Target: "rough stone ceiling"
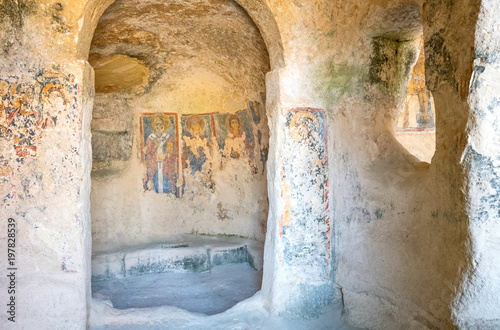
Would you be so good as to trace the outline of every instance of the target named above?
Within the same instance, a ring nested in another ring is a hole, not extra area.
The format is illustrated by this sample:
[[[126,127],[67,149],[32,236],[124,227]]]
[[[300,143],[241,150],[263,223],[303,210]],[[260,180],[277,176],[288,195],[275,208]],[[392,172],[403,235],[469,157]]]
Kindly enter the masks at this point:
[[[195,62],[227,80],[230,84],[238,84],[239,81],[264,77],[255,77],[269,72],[269,61],[266,48],[258,29],[245,10],[232,0],[195,0],[191,1],[175,0],[118,0],[109,7],[99,21],[92,43],[89,60],[96,71],[96,92],[114,92],[137,86],[142,83],[144,73],[149,71],[149,82],[157,81],[172,65],[181,65],[185,62]],[[122,60],[127,63],[129,69],[119,71],[117,67]],[[131,83],[124,83],[126,76]],[[143,84],[142,91],[149,88]],[[132,58],[127,61],[123,55]],[[136,65],[131,65],[134,58]],[[116,55],[122,55],[117,60]]]
[[[401,5],[390,9],[383,14],[382,15],[374,16],[364,22],[363,27],[368,34],[377,35],[397,39],[414,39],[422,35],[423,33],[421,6],[415,5]]]

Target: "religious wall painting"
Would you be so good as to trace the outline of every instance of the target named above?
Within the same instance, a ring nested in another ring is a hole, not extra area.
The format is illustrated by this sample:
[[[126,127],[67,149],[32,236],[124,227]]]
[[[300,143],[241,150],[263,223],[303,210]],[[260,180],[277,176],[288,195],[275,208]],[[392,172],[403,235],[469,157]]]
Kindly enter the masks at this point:
[[[184,168],[189,169],[190,174],[194,175],[197,172],[207,172],[211,165],[211,153],[210,146],[213,144],[211,119],[209,115],[195,115],[183,115],[181,119],[182,127],[183,153],[183,164]]]
[[[261,140],[263,140],[262,135],[262,131],[258,129],[257,133],[258,143],[258,147],[261,165],[262,166],[261,173],[263,175],[265,174],[267,159],[268,161],[268,157],[269,147],[268,140],[267,138],[265,143]]]
[[[248,107],[250,114],[251,117],[255,125],[257,125],[260,123],[261,117],[263,114],[262,105],[260,102],[256,101],[249,101],[248,103]]]
[[[331,225],[329,216],[328,195],[328,169],[327,146],[327,134],[325,113],[321,110],[308,108],[291,109],[286,114],[285,136],[282,159],[281,178],[282,182],[281,193],[284,203],[284,209],[280,219],[280,237],[282,238],[283,248],[281,259],[284,264],[291,267],[300,267],[306,269],[310,280],[321,280],[330,277],[331,259]]]
[[[416,64],[412,70],[412,75],[406,97],[404,102],[403,109],[399,116],[397,126],[397,130],[403,132],[413,132],[411,131],[420,132],[435,131],[435,110],[433,97],[431,92],[427,89],[425,79],[425,57],[422,44],[422,49]]]
[[[158,193],[169,194],[173,196],[178,197],[177,181],[179,177],[178,172],[178,141],[177,114],[160,112],[158,113],[146,113],[141,116],[142,159],[146,167],[146,174],[143,180],[144,189]]]
[[[241,164],[246,163],[254,173],[256,169],[253,162],[254,156],[253,148],[254,144],[254,138],[247,110],[243,110],[232,114],[218,114],[214,115],[217,139],[220,154],[222,155],[221,168],[224,168],[228,164],[237,162]]]
[[[191,115],[184,115],[181,117],[182,137],[182,163],[185,180],[193,182],[192,177],[196,177],[196,180],[202,183],[206,188],[213,189],[214,184],[211,178],[212,168],[214,161],[214,148],[215,135],[212,115],[206,114],[193,114]]]
[[[27,157],[37,157],[37,149],[46,129],[53,128],[61,121],[65,121],[75,130],[79,129],[79,114],[76,107],[79,88],[75,81],[74,76],[50,72],[46,72],[36,75],[27,81],[14,76],[0,79],[0,138],[11,140],[17,156],[16,161],[22,164]]]
[[[260,127],[266,124],[261,119],[256,126],[250,109],[245,109],[234,113],[185,114],[181,116],[179,122],[176,113],[153,113],[143,114],[140,119],[142,146],[142,160],[146,168],[146,173],[143,180],[144,189],[166,194],[172,194],[178,197],[184,194],[185,189],[194,190],[201,188],[207,188],[213,192],[215,185],[212,179],[212,174],[216,171],[222,170],[229,164],[235,166],[236,172],[244,167],[254,174],[260,173],[255,163],[259,157],[262,164],[262,174],[264,174],[268,149],[267,136],[263,136]],[[261,116],[264,112],[260,102],[252,102],[254,108]]]
[[[250,118],[252,118],[254,129],[255,135],[257,136],[257,140],[255,152],[256,159],[255,160],[256,163],[260,161],[261,174],[265,174],[265,169],[268,157],[269,146],[268,143],[268,136],[263,140],[263,134],[261,129],[265,122],[262,118],[266,116],[264,105],[263,103],[256,101],[248,101],[248,109]]]

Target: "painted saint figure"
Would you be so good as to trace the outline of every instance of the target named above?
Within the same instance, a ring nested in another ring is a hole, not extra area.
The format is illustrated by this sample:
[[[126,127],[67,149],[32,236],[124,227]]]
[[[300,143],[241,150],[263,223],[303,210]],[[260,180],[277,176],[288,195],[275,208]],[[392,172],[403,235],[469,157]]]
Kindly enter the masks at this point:
[[[231,114],[226,117],[226,126],[229,132],[225,139],[224,149],[223,149],[222,153],[225,158],[238,160],[243,156],[247,156],[249,160],[249,164],[252,166],[251,161],[253,158],[253,150],[246,136],[245,132],[243,132],[242,122],[239,116],[235,114]]]
[[[308,187],[311,192],[317,192],[318,203],[324,203],[324,189],[323,185],[326,180],[325,163],[325,143],[318,131],[320,128],[319,121],[314,113],[307,111],[299,111],[292,116],[290,123],[290,134],[294,142],[290,144],[296,154],[300,156],[301,161],[291,162],[290,169],[298,176],[289,178],[297,186]]]
[[[295,157],[283,157],[282,173],[282,193],[285,209],[280,218],[280,232],[283,242],[283,260],[285,264],[295,267],[303,267],[307,280],[316,281],[329,277],[330,264],[331,230],[328,212],[327,185],[327,176],[326,133],[324,115],[323,111],[306,108],[289,111],[288,116],[289,120],[287,124],[289,133],[285,137],[283,154]],[[307,259],[309,255],[313,255],[316,257]]]
[[[425,78],[425,58],[423,46],[423,40],[421,40],[420,47],[421,51],[417,61],[412,70],[412,75],[404,104],[403,110],[400,116],[398,127],[401,128],[434,128],[434,110],[432,94],[427,88]],[[418,101],[418,106],[414,99],[415,97]]]
[[[193,175],[197,172],[206,172],[206,167],[207,159],[210,157],[209,146],[207,139],[204,135],[203,132],[205,125],[204,119],[197,115],[192,115],[187,119],[186,124],[191,136],[183,136],[184,144],[185,144],[183,157],[185,157],[184,164],[186,164],[186,168],[190,168]]]
[[[154,131],[147,138],[145,149],[145,157],[147,168],[147,173],[146,190],[153,190],[158,193],[176,193],[176,176],[175,172],[176,166],[176,152],[173,138],[166,133],[169,126],[170,122],[167,116],[162,114],[156,114],[151,119],[151,127]]]
[[[7,134],[16,132],[15,147],[16,153],[18,157],[18,161],[22,162],[25,157],[30,156],[36,157],[37,144],[39,137],[39,131],[35,125],[40,116],[40,110],[38,106],[38,100],[39,86],[35,83],[22,83],[20,84],[13,84],[11,88],[11,94],[12,96],[10,101],[11,105],[6,111],[7,121]]]

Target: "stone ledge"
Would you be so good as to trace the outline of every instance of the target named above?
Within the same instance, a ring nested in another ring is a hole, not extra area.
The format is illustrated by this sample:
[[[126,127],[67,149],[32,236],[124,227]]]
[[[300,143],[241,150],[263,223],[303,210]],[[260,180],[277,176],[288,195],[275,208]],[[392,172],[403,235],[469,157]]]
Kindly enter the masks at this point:
[[[158,244],[127,248],[119,251],[97,253],[92,258],[92,280],[95,281],[136,276],[147,274],[171,272],[200,272],[207,271],[217,265],[248,262],[255,270],[262,270],[263,248],[263,243],[254,240],[236,237],[183,235],[175,241]]]

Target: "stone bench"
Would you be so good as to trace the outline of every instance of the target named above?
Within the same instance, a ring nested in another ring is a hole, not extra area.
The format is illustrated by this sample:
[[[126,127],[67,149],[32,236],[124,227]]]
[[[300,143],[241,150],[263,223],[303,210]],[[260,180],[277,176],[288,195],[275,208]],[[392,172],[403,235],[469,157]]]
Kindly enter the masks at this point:
[[[263,243],[253,240],[235,237],[203,236],[185,235],[180,243],[167,243],[128,248],[119,251],[95,253],[92,258],[92,280],[95,281],[136,276],[147,274],[173,272],[200,272],[207,271],[217,265],[248,262],[255,270],[262,270]]]

